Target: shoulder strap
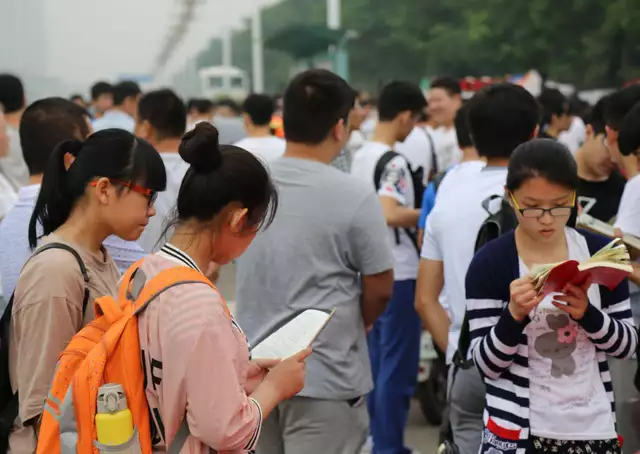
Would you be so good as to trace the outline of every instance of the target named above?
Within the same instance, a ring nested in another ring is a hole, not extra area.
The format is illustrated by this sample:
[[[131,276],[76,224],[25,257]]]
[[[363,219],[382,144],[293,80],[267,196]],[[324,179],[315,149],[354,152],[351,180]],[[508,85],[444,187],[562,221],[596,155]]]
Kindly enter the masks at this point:
[[[84,282],[84,293],[82,307],[82,313],[84,318],[90,295],[89,284],[89,278],[87,269],[82,259],[77,251],[67,244],[56,242],[48,243],[37,249],[29,260],[34,257],[48,250],[55,249],[62,249],[72,254],[78,263]]]
[[[426,127],[425,126],[424,131],[430,144],[431,152],[431,175],[438,175],[439,171],[438,167],[437,156],[435,148],[435,144],[433,138],[429,132],[428,131]]]
[[[380,187],[381,179],[385,168],[389,162],[399,155],[398,153],[392,150],[389,150],[382,155],[376,164],[374,175],[374,185],[377,191]]]
[[[220,297],[224,307],[225,312],[230,319],[231,315],[225,300],[222,297],[213,283],[200,272],[192,268],[185,266],[178,266],[164,270],[159,273],[148,282],[145,283],[140,293],[135,300],[134,305],[136,314],[142,313],[152,301],[165,291],[175,286],[187,284],[196,284],[198,283],[207,285],[215,291]],[[123,281],[122,285],[126,286],[126,292],[130,293],[131,287],[135,273],[131,273],[129,281]]]

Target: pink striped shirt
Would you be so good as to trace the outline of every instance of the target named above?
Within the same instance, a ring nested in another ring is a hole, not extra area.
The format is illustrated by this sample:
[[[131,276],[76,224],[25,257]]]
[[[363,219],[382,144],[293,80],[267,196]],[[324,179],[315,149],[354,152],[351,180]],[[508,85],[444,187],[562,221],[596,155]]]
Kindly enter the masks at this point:
[[[146,396],[150,407],[154,452],[163,452],[170,445],[186,415],[191,435],[180,454],[208,454],[211,448],[221,453],[243,453],[254,449],[260,433],[263,413],[257,401],[248,396],[251,391],[248,378],[256,374],[258,368],[250,364],[249,350],[245,336],[237,324],[227,315],[222,298],[208,286],[201,284],[185,284],[167,290],[154,300],[140,316],[138,324],[145,376]],[[188,266],[199,269],[188,255],[171,245],[166,245],[160,252],[146,257],[140,269],[148,280],[163,270],[177,266]]]

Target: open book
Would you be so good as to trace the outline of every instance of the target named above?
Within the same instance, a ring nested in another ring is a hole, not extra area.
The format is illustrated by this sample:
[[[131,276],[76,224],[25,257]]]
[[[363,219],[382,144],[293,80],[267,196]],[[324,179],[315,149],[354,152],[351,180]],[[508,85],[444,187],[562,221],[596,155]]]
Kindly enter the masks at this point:
[[[577,219],[577,226],[605,236],[612,238],[615,236],[615,229],[612,225],[595,218],[587,214],[581,214]],[[633,256],[640,256],[640,238],[633,235],[623,233],[623,241],[630,250],[630,254]]]
[[[308,309],[297,314],[292,318],[282,323],[271,332],[265,336],[262,340],[258,341],[251,351],[252,359],[272,359],[276,358],[285,359],[294,355],[300,351],[310,346],[334,314],[336,310],[329,312],[313,309]]]
[[[612,290],[626,277],[634,271],[630,263],[630,257],[626,247],[620,239],[615,239],[586,261],[580,263],[574,260],[570,260],[558,263],[534,266],[531,271],[534,288],[545,295],[556,292],[561,293],[566,284],[581,285],[590,275],[593,283],[603,285]]]

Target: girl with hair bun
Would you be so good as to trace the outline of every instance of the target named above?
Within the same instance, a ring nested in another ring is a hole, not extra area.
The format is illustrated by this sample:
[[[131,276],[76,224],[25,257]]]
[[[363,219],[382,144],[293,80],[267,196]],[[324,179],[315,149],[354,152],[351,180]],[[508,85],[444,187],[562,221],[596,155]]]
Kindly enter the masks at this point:
[[[516,147],[509,161],[506,194],[519,223],[517,228],[486,244],[473,258],[466,276],[467,317],[469,322],[472,357],[486,384],[486,394],[481,452],[524,453],[588,453],[613,454],[622,452],[616,429],[613,388],[607,357],[630,359],[638,346],[638,334],[631,314],[628,283],[626,279],[613,289],[593,284],[589,278],[579,285],[567,284],[561,292],[545,296],[536,290],[530,272],[534,265],[561,262],[567,260],[585,261],[609,243],[611,239],[573,228],[570,221],[576,210],[576,191],[579,181],[575,160],[564,145],[551,139],[536,139]]]
[[[309,348],[284,361],[266,360],[251,361],[247,340],[219,294],[212,287],[198,283],[189,283],[163,291],[138,318],[139,335],[146,375],[146,396],[151,410],[154,451],[164,451],[170,446],[184,420],[188,421],[190,435],[181,453],[202,454],[210,451],[239,453],[253,450],[257,443],[263,421],[280,402],[298,393],[304,385],[305,359],[310,353]],[[183,137],[179,150],[180,155],[190,166],[181,184],[175,217],[166,228],[174,230],[170,240],[156,253],[145,258],[135,278],[142,272],[145,283],[164,270],[178,266],[188,267],[202,273],[211,262],[224,265],[241,255],[248,247],[259,230],[270,225],[277,207],[277,192],[263,164],[248,151],[234,146],[219,146],[217,129],[209,123],[200,123]]]
[[[35,431],[59,356],[73,336],[87,323],[95,318],[93,300],[101,296],[114,294],[119,276],[116,266],[103,245],[106,238],[115,235],[125,240],[137,240],[154,212],[153,204],[157,192],[165,189],[166,175],[161,157],[150,144],[123,130],[110,129],[93,134],[85,141],[71,140],[60,143],[50,157],[29,227],[29,242],[32,248],[40,246],[22,270],[14,294],[11,312],[9,365],[12,389],[19,394],[19,412],[17,424],[10,438],[11,452],[35,452]]]

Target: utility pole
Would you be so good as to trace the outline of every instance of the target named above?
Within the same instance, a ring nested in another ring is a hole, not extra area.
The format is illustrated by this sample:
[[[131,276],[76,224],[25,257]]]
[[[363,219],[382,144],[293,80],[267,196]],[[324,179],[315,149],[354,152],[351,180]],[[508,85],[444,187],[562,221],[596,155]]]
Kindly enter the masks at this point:
[[[225,30],[223,34],[222,43],[222,65],[228,67],[232,66],[232,29],[230,28]]]
[[[346,47],[348,39],[345,35],[337,45],[329,47],[329,55],[332,61],[333,70],[344,79],[348,81],[348,55]],[[334,30],[340,30],[341,26],[341,0],[327,0],[327,28]]]
[[[253,91],[256,93],[264,93],[264,66],[263,43],[261,8],[258,0],[255,0],[255,8],[252,17],[252,70],[253,75],[252,79],[253,85]]]

